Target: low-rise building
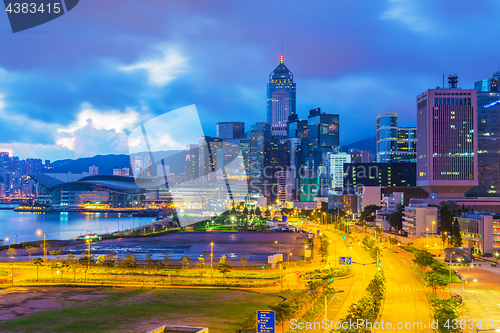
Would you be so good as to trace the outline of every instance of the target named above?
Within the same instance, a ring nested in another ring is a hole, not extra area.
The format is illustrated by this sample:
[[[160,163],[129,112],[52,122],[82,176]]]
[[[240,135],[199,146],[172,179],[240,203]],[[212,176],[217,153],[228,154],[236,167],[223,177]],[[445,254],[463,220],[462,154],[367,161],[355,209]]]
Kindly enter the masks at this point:
[[[409,206],[405,207],[403,215],[403,229],[407,232],[409,237],[417,238],[426,235],[437,233],[438,229],[437,221],[438,221],[438,207],[430,207],[424,203],[415,203],[411,202]]]
[[[500,216],[495,216],[494,213],[474,212],[468,212],[466,213],[462,213],[461,217],[457,218],[460,226],[460,231],[464,247],[469,248],[474,253],[493,253],[494,248],[499,249],[500,237]]]

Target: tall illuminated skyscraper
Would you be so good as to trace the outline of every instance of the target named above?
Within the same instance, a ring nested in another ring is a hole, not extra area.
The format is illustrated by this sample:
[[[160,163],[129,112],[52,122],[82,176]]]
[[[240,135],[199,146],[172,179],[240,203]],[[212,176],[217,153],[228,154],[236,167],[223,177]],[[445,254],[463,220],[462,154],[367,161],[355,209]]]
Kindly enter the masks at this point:
[[[477,94],[476,89],[457,89],[458,76],[449,76],[450,89],[430,89],[417,96],[417,185],[423,188],[430,194],[431,198],[440,198],[463,197],[464,192],[478,185],[478,162],[477,153],[478,149]]]
[[[284,63],[284,56],[280,54],[280,63],[269,76],[269,82],[267,86],[267,121],[271,126],[271,134],[282,138],[286,137],[287,131],[287,122],[290,115],[296,114],[296,85],[293,81],[293,75]]]

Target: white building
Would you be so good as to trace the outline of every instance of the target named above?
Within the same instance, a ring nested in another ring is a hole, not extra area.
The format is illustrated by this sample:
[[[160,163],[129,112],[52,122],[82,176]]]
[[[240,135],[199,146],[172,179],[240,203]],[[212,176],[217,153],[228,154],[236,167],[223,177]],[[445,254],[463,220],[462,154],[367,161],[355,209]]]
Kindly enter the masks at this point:
[[[344,163],[351,163],[351,155],[347,153],[335,153],[330,152],[323,154],[323,165],[326,166],[328,174],[328,178],[330,182],[329,187],[333,189],[343,189],[344,185],[344,171],[343,169]]]
[[[409,206],[405,207],[403,215],[403,229],[407,232],[409,237],[417,238],[427,234],[438,233],[438,207],[430,207],[424,203],[411,203]]]
[[[99,175],[99,168],[96,166],[90,166],[89,169],[89,175]]]
[[[403,204],[404,202],[404,192],[395,192],[391,194],[384,195],[382,199],[382,204],[383,210],[376,210],[376,225],[383,230],[389,230],[392,228],[388,222],[388,216],[397,209],[398,205]]]
[[[127,168],[123,168],[121,169],[117,168],[113,169],[113,175],[115,175],[128,176],[129,174],[129,168],[125,167]]]
[[[469,212],[467,213],[462,213],[461,217],[457,218],[460,226],[460,231],[464,247],[469,248],[474,253],[478,252],[483,253],[493,253],[494,248],[498,249],[498,245],[493,241],[498,239],[498,220],[495,219],[499,217],[492,213]]]

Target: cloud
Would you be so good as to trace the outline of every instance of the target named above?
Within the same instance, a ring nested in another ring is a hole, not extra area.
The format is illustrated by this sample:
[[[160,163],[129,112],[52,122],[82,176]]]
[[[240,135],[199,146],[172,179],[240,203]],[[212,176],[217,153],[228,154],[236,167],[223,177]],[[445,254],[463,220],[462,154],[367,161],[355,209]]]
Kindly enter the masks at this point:
[[[119,110],[101,111],[94,109],[89,103],[82,104],[82,109],[77,116],[77,120],[66,127],[58,128],[56,132],[73,133],[78,129],[86,126],[90,120],[95,129],[114,130],[118,133],[123,133],[127,130],[133,129],[142,117],[140,113],[131,108],[126,108],[124,112],[120,112]]]
[[[187,67],[187,58],[182,55],[175,47],[160,46],[154,48],[156,51],[156,56],[146,58],[132,65],[119,67],[120,70],[125,71],[145,70],[148,75],[148,81],[150,85],[158,86],[160,87],[164,86],[176,78],[180,74],[186,71]]]
[[[380,19],[385,20],[392,20],[400,23],[407,27],[411,31],[417,33],[423,33],[436,32],[435,28],[427,18],[425,18],[423,14],[419,14],[418,5],[414,2],[407,0],[389,0],[389,9],[388,9],[380,15]]]

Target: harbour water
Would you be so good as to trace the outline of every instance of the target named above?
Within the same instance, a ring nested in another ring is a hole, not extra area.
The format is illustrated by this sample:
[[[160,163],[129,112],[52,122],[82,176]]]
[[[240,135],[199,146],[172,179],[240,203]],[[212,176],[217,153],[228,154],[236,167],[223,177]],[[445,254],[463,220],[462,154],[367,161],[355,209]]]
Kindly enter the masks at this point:
[[[133,217],[129,214],[119,213],[92,213],[58,212],[45,213],[37,212],[16,212],[12,210],[0,210],[0,239],[4,239],[4,244],[9,244],[5,241],[6,237],[10,239],[11,244],[27,241],[31,241],[43,239],[43,235],[41,236],[37,235],[37,230],[42,230],[45,234],[47,239],[71,239],[89,233],[105,234],[114,232],[118,230],[125,230],[152,222],[156,218],[150,217]]]

